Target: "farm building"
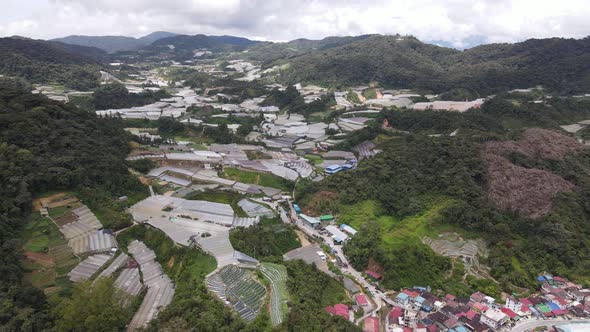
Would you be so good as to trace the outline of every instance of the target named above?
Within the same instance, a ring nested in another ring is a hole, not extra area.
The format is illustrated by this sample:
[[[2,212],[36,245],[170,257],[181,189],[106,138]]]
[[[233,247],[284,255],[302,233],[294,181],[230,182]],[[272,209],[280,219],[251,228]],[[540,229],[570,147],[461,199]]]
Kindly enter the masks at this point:
[[[94,253],[107,252],[117,248],[117,244],[114,236],[111,231],[107,230],[97,230],[90,233],[73,238],[68,241],[68,244],[72,249],[75,254],[90,253]]]
[[[348,236],[335,226],[331,225],[330,225],[326,227],[326,229],[331,235],[331,236],[336,244],[341,244],[348,240],[349,238]]]
[[[357,231],[355,229],[350,226],[346,224],[341,224],[340,227],[341,230],[351,235],[352,236],[356,235]]]
[[[308,216],[304,214],[299,214],[300,217],[304,222],[306,224],[310,227],[315,228],[320,225],[320,221],[318,219]]]
[[[228,265],[206,278],[207,288],[227,304],[232,306],[244,320],[249,321],[254,320],[262,308],[266,297],[266,289],[253,278],[252,272],[234,265]]]
[[[323,215],[321,216],[320,217],[320,221],[324,222],[325,221],[330,221],[334,219],[335,218],[331,215]]]
[[[99,254],[97,255],[90,256],[78,264],[73,270],[68,273],[70,280],[75,282],[88,280],[112,257],[109,255]]]
[[[147,286],[148,290],[139,308],[129,324],[128,329],[130,331],[145,327],[150,321],[156,317],[158,313],[171,303],[175,292],[174,285],[167,275],[165,275],[159,263],[155,261],[156,256],[153,250],[150,249],[142,242],[135,240],[128,245],[128,251],[132,255],[139,265],[143,279],[143,283]],[[138,276],[134,276],[134,271],[130,271],[125,280],[119,280],[119,287],[129,293],[135,293],[138,286],[136,282]],[[128,280],[129,284],[125,284]]]
[[[356,156],[351,152],[345,151],[330,151],[326,153],[323,156],[324,159],[337,159],[352,160],[356,160]]]
[[[342,168],[340,165],[331,165],[325,168],[325,172],[328,174],[335,174],[343,169]]]

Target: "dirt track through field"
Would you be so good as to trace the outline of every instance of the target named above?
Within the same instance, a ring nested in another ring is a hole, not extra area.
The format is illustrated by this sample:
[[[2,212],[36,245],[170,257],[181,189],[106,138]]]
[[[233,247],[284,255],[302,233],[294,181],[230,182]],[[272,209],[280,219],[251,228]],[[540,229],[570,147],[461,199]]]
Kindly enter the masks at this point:
[[[25,255],[29,260],[47,267],[49,266],[53,266],[54,264],[53,258],[49,255],[48,254],[29,252],[25,252]]]

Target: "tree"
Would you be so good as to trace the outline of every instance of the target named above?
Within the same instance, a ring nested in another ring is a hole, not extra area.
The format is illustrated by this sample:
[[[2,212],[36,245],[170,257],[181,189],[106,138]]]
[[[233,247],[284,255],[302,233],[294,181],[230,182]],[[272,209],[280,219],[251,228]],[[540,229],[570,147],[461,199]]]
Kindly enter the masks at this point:
[[[127,298],[127,295],[113,285],[113,280],[110,278],[101,278],[96,283],[88,282],[77,284],[71,298],[66,298],[54,309],[54,313],[58,319],[56,326],[58,331],[122,331],[133,314],[129,308],[122,305]]]

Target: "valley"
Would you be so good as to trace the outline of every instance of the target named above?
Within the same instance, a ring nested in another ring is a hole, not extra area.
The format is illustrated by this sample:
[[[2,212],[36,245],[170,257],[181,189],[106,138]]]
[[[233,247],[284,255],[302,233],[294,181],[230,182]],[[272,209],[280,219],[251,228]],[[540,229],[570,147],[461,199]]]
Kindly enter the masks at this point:
[[[2,296],[9,299],[0,321],[5,330],[114,331],[505,331],[561,324],[590,318],[590,136],[586,130],[590,115],[590,89],[587,78],[588,39],[536,39],[508,45],[488,44],[462,51],[425,43],[410,35],[379,35],[271,42],[229,36],[189,35],[158,32],[140,38],[72,36],[49,41],[10,37],[0,39],[0,92],[1,234],[4,265]]]

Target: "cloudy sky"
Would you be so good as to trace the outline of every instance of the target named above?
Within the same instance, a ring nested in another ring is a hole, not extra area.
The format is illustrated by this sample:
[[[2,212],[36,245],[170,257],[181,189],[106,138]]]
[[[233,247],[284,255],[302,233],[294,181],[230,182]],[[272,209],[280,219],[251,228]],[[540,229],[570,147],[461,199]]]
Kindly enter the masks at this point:
[[[2,11],[0,18],[0,36],[20,35],[40,39],[49,39],[73,34],[82,35],[124,35],[137,37],[160,30],[189,34],[228,34],[264,40],[284,41],[299,38],[319,39],[328,36],[356,35],[370,33],[392,34],[396,33],[413,35],[422,40],[460,48],[480,43],[495,42],[514,42],[530,38],[561,37],[581,38],[590,35],[590,0],[563,0],[559,1],[541,0],[379,0],[197,0],[0,0]]]

